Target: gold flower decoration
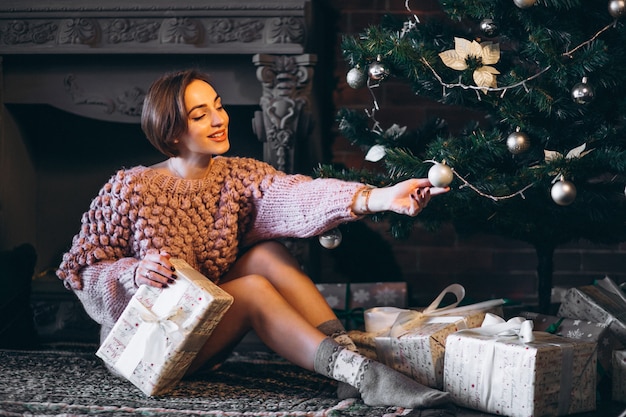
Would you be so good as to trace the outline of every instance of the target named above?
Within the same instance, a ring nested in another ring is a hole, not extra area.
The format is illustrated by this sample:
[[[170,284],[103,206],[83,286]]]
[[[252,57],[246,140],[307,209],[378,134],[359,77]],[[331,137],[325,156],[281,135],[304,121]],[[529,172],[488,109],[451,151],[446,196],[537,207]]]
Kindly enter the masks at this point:
[[[439,55],[445,65],[453,69],[461,71],[468,69],[468,59],[476,59],[481,65],[473,71],[473,79],[478,87],[486,87],[482,91],[486,93],[486,88],[493,88],[497,87],[496,75],[500,74],[498,70],[490,65],[495,64],[500,60],[500,51],[499,44],[490,42],[483,42],[471,41],[461,38],[455,37],[455,48],[441,53]]]

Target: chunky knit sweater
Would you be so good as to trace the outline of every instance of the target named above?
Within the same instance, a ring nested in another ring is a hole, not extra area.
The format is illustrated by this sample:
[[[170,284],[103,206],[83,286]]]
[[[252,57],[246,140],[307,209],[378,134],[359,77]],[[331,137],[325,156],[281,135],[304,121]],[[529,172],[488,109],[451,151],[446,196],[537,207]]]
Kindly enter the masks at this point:
[[[139,262],[150,250],[166,251],[176,258],[182,258],[216,283],[236,260],[241,248],[263,240],[285,237],[311,237],[337,225],[358,218],[351,210],[353,198],[362,185],[333,179],[314,179],[301,175],[287,175],[262,162],[247,158],[214,157],[208,176],[203,179],[181,179],[141,166],[119,171],[104,185],[83,216],[81,230],[73,239],[71,248],[64,256],[56,275],[77,294],[89,315],[102,326],[102,338],[108,333],[136,290],[134,275]]]

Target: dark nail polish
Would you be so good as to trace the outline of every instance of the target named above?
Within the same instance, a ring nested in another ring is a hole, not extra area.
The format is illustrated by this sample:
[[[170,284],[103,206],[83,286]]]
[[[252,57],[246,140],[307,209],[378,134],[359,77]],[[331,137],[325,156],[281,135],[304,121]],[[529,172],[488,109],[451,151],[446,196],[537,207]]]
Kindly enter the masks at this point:
[[[174,279],[169,278],[168,281],[169,284],[173,284],[175,282]]]
[[[177,279],[178,278],[177,274],[172,274],[172,279]]]
[[[173,265],[169,268],[173,271],[175,271],[175,267]]]

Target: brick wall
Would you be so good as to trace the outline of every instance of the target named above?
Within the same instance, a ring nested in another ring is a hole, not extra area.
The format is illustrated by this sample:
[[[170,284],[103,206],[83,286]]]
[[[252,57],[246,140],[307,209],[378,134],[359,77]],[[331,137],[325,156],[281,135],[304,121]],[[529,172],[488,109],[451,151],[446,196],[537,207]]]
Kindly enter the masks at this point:
[[[409,297],[411,305],[425,305],[448,284],[457,282],[465,286],[468,298],[479,300],[495,297],[503,297],[527,303],[535,303],[537,292],[537,257],[533,246],[501,237],[485,236],[460,237],[449,227],[436,232],[428,232],[417,228],[407,240],[395,240],[388,234],[386,225],[367,221],[359,224],[351,224],[343,227],[343,244],[333,250],[320,249],[322,263],[317,280],[321,282],[348,281],[354,282],[406,280],[409,285]],[[350,68],[343,59],[339,45],[343,34],[357,34],[380,19],[386,13],[407,13],[404,0],[327,0],[324,5],[328,17],[333,17],[336,23],[332,64],[335,87],[333,93],[333,105],[335,109],[345,107],[363,109],[372,108],[372,99],[367,89],[352,90],[346,83],[345,76]],[[567,287],[591,283],[595,279],[609,275],[619,283],[626,281],[626,242],[619,245],[599,245],[586,242],[576,242],[558,248],[554,256],[554,285]],[[463,124],[457,109],[445,107],[413,95],[407,85],[397,80],[388,79],[375,92],[381,109],[376,117],[385,127],[393,123],[416,127],[426,118],[436,114],[446,118],[452,128]],[[362,152],[338,134],[334,125],[330,145],[332,162],[352,167],[368,167]],[[412,11],[422,19],[441,15],[437,1],[409,1]],[[327,20],[324,30],[331,30]]]

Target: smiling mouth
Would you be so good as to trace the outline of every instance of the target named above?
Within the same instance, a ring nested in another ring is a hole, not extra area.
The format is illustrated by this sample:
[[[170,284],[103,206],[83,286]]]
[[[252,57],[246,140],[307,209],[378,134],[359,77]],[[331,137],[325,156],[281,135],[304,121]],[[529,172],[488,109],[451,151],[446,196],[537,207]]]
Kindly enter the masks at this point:
[[[220,131],[209,136],[207,137],[213,141],[215,141],[219,142],[224,140],[228,137],[227,136],[225,131]]]

